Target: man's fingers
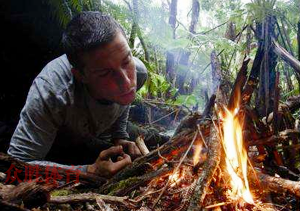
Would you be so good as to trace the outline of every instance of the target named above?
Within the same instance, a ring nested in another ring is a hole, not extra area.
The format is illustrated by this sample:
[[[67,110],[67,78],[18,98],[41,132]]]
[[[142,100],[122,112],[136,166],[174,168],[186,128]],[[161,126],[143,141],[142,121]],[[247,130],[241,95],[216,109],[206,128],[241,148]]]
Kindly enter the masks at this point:
[[[120,161],[124,158],[122,156],[118,156],[117,159],[117,161]]]
[[[116,173],[125,167],[132,163],[130,156],[126,154],[124,154],[123,157],[124,158],[112,164],[112,173],[114,174]]]
[[[105,150],[102,151],[99,156],[101,160],[107,160],[112,156],[121,155],[125,152],[123,152],[123,147],[121,146],[115,146],[111,147],[109,149]]]
[[[135,143],[133,141],[131,144],[130,142],[129,150],[129,154],[136,156],[140,156],[141,154],[140,150],[139,149]]]
[[[134,155],[136,150],[135,151],[135,147],[136,147],[134,143],[128,143],[128,152],[130,155]]]

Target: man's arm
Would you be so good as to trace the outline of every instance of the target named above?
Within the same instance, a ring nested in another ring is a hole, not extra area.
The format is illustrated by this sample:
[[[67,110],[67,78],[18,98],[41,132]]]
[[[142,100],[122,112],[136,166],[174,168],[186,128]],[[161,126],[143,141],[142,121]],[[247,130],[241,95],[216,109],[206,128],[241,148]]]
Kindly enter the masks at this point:
[[[63,123],[65,111],[65,107],[64,102],[59,95],[55,95],[51,88],[52,87],[50,83],[41,78],[34,79],[34,81],[29,91],[25,105],[20,115],[20,119],[16,129],[12,137],[8,151],[8,154],[18,159],[31,164],[37,164],[47,166],[54,166],[62,168],[70,168],[74,166],[63,165],[47,161],[44,160],[54,141],[59,126]],[[82,171],[86,171],[86,166],[76,166],[74,168]]]

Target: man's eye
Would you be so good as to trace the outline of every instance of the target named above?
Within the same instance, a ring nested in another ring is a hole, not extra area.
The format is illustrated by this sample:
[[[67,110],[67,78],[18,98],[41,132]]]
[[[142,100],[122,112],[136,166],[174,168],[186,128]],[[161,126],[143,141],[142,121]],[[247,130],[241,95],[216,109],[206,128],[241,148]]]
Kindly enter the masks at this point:
[[[103,77],[108,75],[111,71],[112,70],[106,69],[104,70],[98,70],[94,71],[94,75],[95,74],[98,76]]]
[[[125,66],[129,64],[130,64],[131,60],[132,59],[129,59],[123,62],[123,66]]]

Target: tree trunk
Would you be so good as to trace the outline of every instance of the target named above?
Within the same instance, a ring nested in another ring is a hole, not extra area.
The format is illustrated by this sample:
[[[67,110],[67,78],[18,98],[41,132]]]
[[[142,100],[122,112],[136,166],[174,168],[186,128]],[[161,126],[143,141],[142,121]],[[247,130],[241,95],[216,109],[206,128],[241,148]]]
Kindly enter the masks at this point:
[[[145,60],[149,62],[150,60],[150,55],[143,37],[139,26],[138,26],[137,30],[137,34],[143,48],[145,57]]]
[[[137,35],[139,39],[143,48],[145,56],[145,60],[149,62],[150,58],[148,50],[145,42],[142,36],[142,34],[138,22],[139,24],[139,17],[140,17],[138,5],[138,0],[132,0],[132,9],[131,8],[129,2],[128,5],[129,9],[132,10],[133,16],[133,21],[130,35],[129,40],[129,45],[131,49],[134,49],[135,39]]]
[[[174,84],[175,72],[175,58],[174,54],[176,53],[169,51],[167,51],[166,60],[166,71],[167,81],[168,79],[169,83]]]
[[[187,94],[187,88],[185,88],[185,81],[187,76],[189,72],[189,58],[191,53],[188,51],[184,49],[182,49],[180,53],[179,64],[179,65],[176,72],[177,72],[176,79],[176,87],[178,87],[178,92],[181,94]]]
[[[128,5],[130,11],[131,9],[133,19],[132,24],[131,32],[130,34],[129,41],[129,45],[132,50],[134,47],[135,39],[137,34],[138,26],[138,0],[132,0],[133,10],[131,7],[128,1]]]
[[[192,12],[191,23],[189,29],[189,31],[193,34],[197,33],[196,32],[196,26],[198,22],[200,10],[200,5],[198,0],[193,0],[192,5]]]
[[[291,92],[294,88],[292,82],[289,68],[286,63],[283,64],[284,74],[286,79],[287,87],[288,92]]]
[[[185,84],[186,78],[189,72],[189,64],[190,52],[184,49],[183,48],[180,54],[179,65],[179,69],[177,72],[176,84],[179,90],[179,93],[182,94],[189,94],[194,90],[188,89],[185,86]],[[191,34],[195,34],[196,28],[196,26],[198,22],[200,9],[200,5],[198,0],[193,0],[192,7],[192,16],[190,25],[189,30]],[[192,79],[191,78],[190,84],[192,83]],[[192,38],[190,35],[189,38]],[[193,78],[195,77],[190,77]]]
[[[174,85],[175,73],[175,56],[176,52],[167,51],[166,62],[166,75],[169,82]],[[176,26],[177,8],[177,0],[172,0],[170,6],[170,10],[169,23],[172,29],[173,39],[177,38],[176,37],[175,30],[176,32]]]
[[[170,10],[169,23],[172,28],[173,32],[173,39],[177,38],[176,37],[176,30],[177,14],[177,6],[178,0],[173,0],[171,1]]]
[[[300,62],[300,20],[297,25],[298,30],[297,31],[297,35],[298,49],[298,59]]]
[[[273,111],[274,99],[274,94],[272,90],[274,90],[275,82],[275,68],[277,64],[277,56],[273,50],[269,50],[272,48],[272,37],[276,37],[275,34],[275,20],[274,16],[269,16],[271,17],[267,17],[263,24],[259,34],[263,39],[263,43],[265,52],[264,56],[264,60],[261,67],[259,83],[259,90],[258,95],[256,101],[256,107],[258,110],[260,116],[262,117]]]
[[[221,68],[219,60],[215,51],[212,51],[211,56],[212,75],[212,82],[213,86],[212,89],[212,93],[216,93],[216,90],[219,85],[220,85],[222,76],[221,73]]]

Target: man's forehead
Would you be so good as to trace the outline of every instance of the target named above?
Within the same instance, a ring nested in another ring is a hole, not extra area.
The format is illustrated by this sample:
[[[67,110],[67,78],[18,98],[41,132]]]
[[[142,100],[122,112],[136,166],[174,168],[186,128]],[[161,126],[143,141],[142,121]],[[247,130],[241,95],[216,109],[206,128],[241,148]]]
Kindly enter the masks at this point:
[[[98,48],[99,52],[99,53],[104,54],[113,55],[117,53],[126,53],[130,51],[130,49],[126,39],[122,33],[120,32],[119,32],[112,41],[106,44],[101,47]]]

